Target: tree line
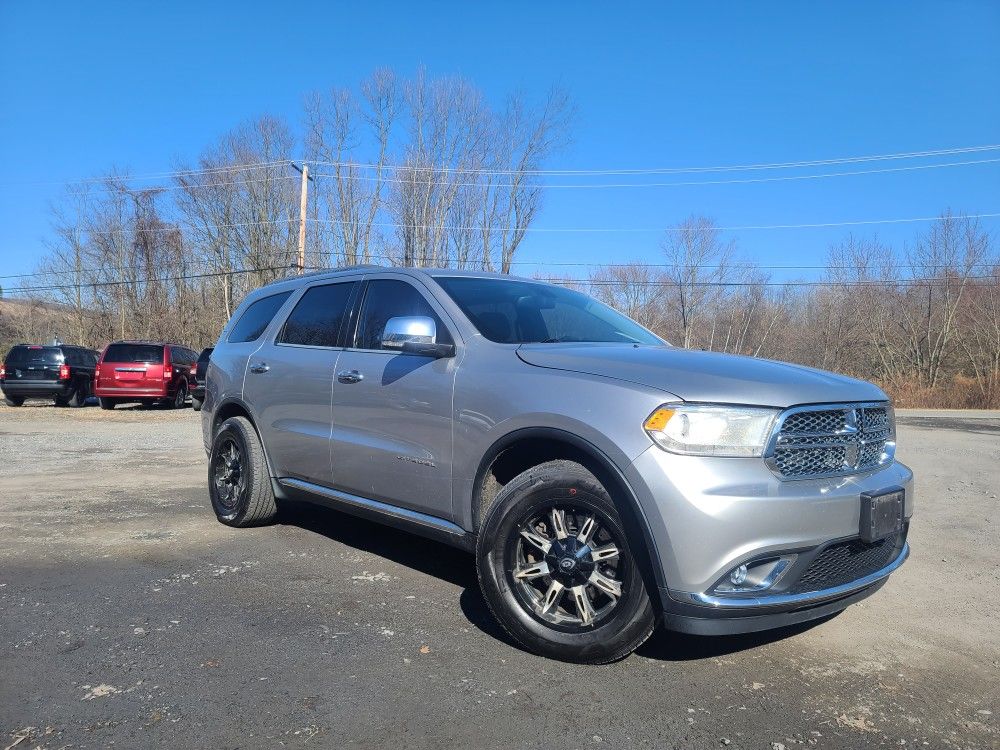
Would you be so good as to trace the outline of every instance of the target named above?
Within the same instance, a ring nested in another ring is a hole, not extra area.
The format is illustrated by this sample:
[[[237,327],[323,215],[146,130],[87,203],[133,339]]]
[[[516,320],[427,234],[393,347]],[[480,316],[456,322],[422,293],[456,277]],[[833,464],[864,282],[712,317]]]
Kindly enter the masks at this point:
[[[155,187],[144,186],[145,178],[119,171],[71,185],[53,210],[53,234],[37,275],[21,281],[29,302],[0,305],[0,345],[58,337],[96,347],[116,338],[167,339],[198,347],[211,344],[247,291],[292,272],[298,253],[301,176],[290,166],[299,152],[310,166],[306,267],[321,268],[355,264],[439,266],[512,272],[520,245],[540,211],[543,185],[539,170],[568,139],[573,111],[567,96],[555,89],[537,101],[515,92],[497,107],[463,78],[402,77],[381,69],[356,86],[309,94],[303,104],[299,133],[284,119],[264,115],[223,135],[194,161],[182,162]],[[655,261],[616,262],[593,268],[585,277],[554,279],[592,294],[679,346],[785,360],[875,380],[904,405],[1000,407],[1000,268],[995,239],[974,219],[946,212],[903,247],[889,247],[876,238],[851,235],[829,249],[825,268],[816,281],[776,282],[708,218],[694,215],[666,229]]]

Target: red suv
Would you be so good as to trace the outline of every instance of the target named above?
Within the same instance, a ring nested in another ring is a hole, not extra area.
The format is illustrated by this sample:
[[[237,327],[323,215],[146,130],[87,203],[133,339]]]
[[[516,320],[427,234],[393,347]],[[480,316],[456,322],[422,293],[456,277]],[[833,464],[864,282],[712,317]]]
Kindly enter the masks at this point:
[[[173,408],[184,408],[193,384],[191,369],[199,357],[193,350],[176,344],[142,341],[120,341],[109,344],[104,350],[97,365],[94,381],[94,394],[99,397],[101,409],[113,409],[117,404],[125,402],[138,402],[149,405],[159,401]]]

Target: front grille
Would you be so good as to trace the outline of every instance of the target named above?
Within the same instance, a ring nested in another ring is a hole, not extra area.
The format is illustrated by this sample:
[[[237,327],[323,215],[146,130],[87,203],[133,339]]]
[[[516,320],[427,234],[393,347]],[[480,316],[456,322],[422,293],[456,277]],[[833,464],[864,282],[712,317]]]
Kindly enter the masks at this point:
[[[873,543],[867,543],[857,539],[831,545],[822,551],[812,562],[795,584],[789,587],[787,593],[797,594],[818,591],[846,584],[871,574],[889,565],[900,553],[902,546],[902,537],[890,537]]]
[[[768,458],[769,465],[781,478],[802,479],[847,475],[866,471],[892,462],[894,450],[894,430],[892,409],[884,404],[847,404],[834,407],[801,407],[786,413],[780,425]]]

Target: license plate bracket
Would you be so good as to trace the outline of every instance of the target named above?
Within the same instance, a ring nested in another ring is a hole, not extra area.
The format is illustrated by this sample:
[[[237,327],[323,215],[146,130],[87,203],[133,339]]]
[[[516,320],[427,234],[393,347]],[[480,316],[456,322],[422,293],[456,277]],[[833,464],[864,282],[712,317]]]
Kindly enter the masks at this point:
[[[872,493],[865,493],[861,494],[860,536],[863,541],[871,543],[899,533],[902,529],[905,497],[905,490],[899,487]]]

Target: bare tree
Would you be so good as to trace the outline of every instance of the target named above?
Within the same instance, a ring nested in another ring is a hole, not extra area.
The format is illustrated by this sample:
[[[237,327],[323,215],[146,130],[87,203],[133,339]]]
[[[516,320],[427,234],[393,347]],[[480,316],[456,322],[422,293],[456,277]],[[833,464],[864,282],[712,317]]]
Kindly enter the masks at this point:
[[[590,276],[589,282],[590,292],[593,296],[623,313],[647,328],[667,337],[666,309],[663,303],[663,289],[667,282],[664,274],[655,268],[637,261],[607,266],[596,269]]]
[[[671,311],[680,324],[680,344],[686,348],[694,346],[696,329],[705,310],[717,301],[726,284],[730,282],[730,264],[734,249],[733,243],[722,239],[720,232],[711,220],[698,216],[693,216],[667,230],[662,246],[667,263],[665,274],[670,284],[666,291]]]

